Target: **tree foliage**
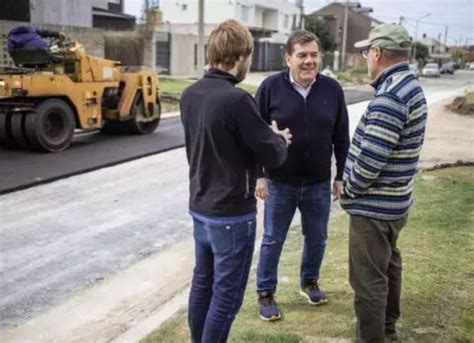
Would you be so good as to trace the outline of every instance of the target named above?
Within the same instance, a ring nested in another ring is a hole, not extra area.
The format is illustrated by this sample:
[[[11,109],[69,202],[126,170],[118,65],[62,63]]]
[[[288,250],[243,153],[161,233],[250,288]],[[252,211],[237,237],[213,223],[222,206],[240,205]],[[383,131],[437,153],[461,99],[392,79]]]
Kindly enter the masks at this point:
[[[429,57],[429,48],[425,45],[419,42],[416,42],[416,60],[422,63],[423,64],[425,64]]]
[[[315,34],[319,39],[321,43],[321,47],[323,51],[331,51],[336,47],[330,33],[328,24],[324,18],[318,17],[314,15],[306,15],[305,18],[305,29]]]

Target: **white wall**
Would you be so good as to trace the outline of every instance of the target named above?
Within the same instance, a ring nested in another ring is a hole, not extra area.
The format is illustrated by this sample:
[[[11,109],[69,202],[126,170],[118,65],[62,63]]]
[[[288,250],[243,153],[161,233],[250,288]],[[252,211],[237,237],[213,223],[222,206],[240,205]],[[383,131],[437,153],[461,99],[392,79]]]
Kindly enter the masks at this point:
[[[254,14],[255,14],[254,19],[254,23],[256,27],[263,27],[263,15],[264,11],[263,9],[259,7],[255,7]]]
[[[91,5],[92,7],[96,7],[104,9],[108,9],[108,0],[91,0]],[[86,0],[85,2],[87,2]]]
[[[198,19],[198,0],[162,0],[160,3],[160,8],[163,13],[163,21],[166,22],[184,24],[197,23]],[[205,23],[210,24],[220,22],[230,18],[235,18],[236,12],[235,8],[236,4],[234,1],[229,5],[229,0],[207,0],[205,3]]]
[[[33,0],[31,3],[31,24],[49,24],[73,26],[92,27],[92,10],[91,1],[77,0]]]
[[[277,30],[286,33],[291,32],[292,16],[296,13],[299,17],[299,9],[292,3],[290,3],[286,0],[205,0],[205,23],[210,24],[216,24],[224,20],[231,18],[236,19],[249,26],[259,27]],[[198,15],[198,0],[160,0],[160,8],[163,13],[163,18],[164,22],[179,23],[197,23]],[[289,28],[284,28],[284,15],[288,15],[290,23]],[[247,18],[242,16],[242,7],[247,8]]]

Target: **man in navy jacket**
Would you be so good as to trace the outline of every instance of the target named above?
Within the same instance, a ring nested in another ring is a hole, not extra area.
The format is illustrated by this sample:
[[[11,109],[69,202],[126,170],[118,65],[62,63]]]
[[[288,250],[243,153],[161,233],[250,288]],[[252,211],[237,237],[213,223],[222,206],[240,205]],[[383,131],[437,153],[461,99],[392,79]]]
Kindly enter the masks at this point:
[[[181,116],[185,132],[186,151],[189,164],[190,192],[189,207],[194,223],[195,265],[189,301],[189,323],[192,342],[215,343],[226,342],[233,321],[241,305],[248,279],[254,247],[256,222],[256,206],[255,191],[257,163],[273,169],[285,161],[291,136],[287,130],[280,131],[275,127],[273,131],[259,115],[256,103],[249,93],[234,86],[244,79],[250,65],[253,41],[250,31],[234,20],[228,20],[215,27],[209,39],[207,53],[211,68],[203,77],[185,90],[180,102]]]
[[[257,291],[259,295],[260,313],[261,319],[268,321],[281,319],[281,313],[274,299],[277,285],[277,272],[280,255],[290,225],[297,207],[301,213],[304,242],[302,257],[300,279],[300,293],[312,306],[327,303],[326,294],[319,288],[318,279],[327,240],[327,228],[330,210],[331,196],[331,159],[334,152],[336,158],[337,170],[332,189],[333,198],[339,198],[342,191],[343,169],[349,146],[349,130],[347,110],[342,89],[337,81],[319,74],[320,46],[318,38],[312,33],[305,31],[296,31],[288,39],[285,59],[289,69],[266,79],[258,90],[256,98],[261,114],[268,123],[275,121],[282,127],[289,128],[293,137],[286,161],[281,166],[265,168],[257,182],[257,195],[265,200],[264,231],[257,274]]]

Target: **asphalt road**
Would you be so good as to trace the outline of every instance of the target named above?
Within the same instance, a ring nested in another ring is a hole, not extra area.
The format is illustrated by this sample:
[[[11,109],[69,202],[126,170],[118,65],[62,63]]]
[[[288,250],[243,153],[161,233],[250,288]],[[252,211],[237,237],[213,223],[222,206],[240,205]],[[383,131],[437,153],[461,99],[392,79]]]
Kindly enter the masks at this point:
[[[9,150],[0,147],[0,195],[67,177],[114,165],[183,146],[184,138],[180,118],[163,119],[158,128],[153,134],[140,136],[134,135],[112,135],[95,132],[76,135],[70,147],[63,152],[52,154],[20,150]]]
[[[130,136],[108,135],[98,132],[76,135],[69,149],[58,154],[50,154],[18,150],[8,150],[0,147],[0,195],[71,176],[155,154],[179,147],[184,146],[184,137],[179,117],[164,119],[153,134],[142,136]],[[374,93],[367,87],[345,89],[346,103],[350,104],[369,99]]]

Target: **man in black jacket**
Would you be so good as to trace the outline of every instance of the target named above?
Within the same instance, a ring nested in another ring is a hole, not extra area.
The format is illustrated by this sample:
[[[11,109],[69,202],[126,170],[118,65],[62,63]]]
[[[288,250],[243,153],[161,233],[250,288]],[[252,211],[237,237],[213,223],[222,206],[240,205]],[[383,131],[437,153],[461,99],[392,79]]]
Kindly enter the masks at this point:
[[[293,141],[288,150],[288,157],[282,166],[266,168],[262,176],[257,183],[257,195],[265,200],[264,231],[257,274],[257,290],[259,295],[260,313],[261,319],[268,321],[281,319],[281,314],[273,297],[277,286],[277,272],[280,255],[296,208],[300,209],[304,240],[300,276],[300,294],[312,305],[319,305],[327,302],[326,294],[319,287],[318,281],[327,239],[327,230],[331,199],[331,159],[334,150],[337,164],[337,173],[332,188],[333,198],[339,198],[342,191],[342,183],[343,169],[349,146],[349,131],[348,118],[343,91],[337,81],[319,74],[320,45],[317,37],[308,31],[296,31],[288,39],[285,57],[289,69],[266,79],[261,85],[256,96],[261,114],[267,122],[276,121],[281,125],[290,129],[293,135]]]
[[[256,221],[256,206],[255,191],[257,163],[272,169],[283,163],[291,136],[287,130],[279,131],[274,123],[274,132],[259,115],[256,104],[251,95],[234,86],[244,79],[250,65],[253,41],[249,31],[233,19],[220,24],[211,34],[208,44],[207,56],[211,67],[204,77],[186,89],[182,96],[180,106],[185,133],[186,151],[189,164],[190,192],[189,207],[194,223],[195,255],[196,261],[189,301],[189,324],[193,342],[226,342],[231,325],[241,305],[248,278],[254,248]]]

